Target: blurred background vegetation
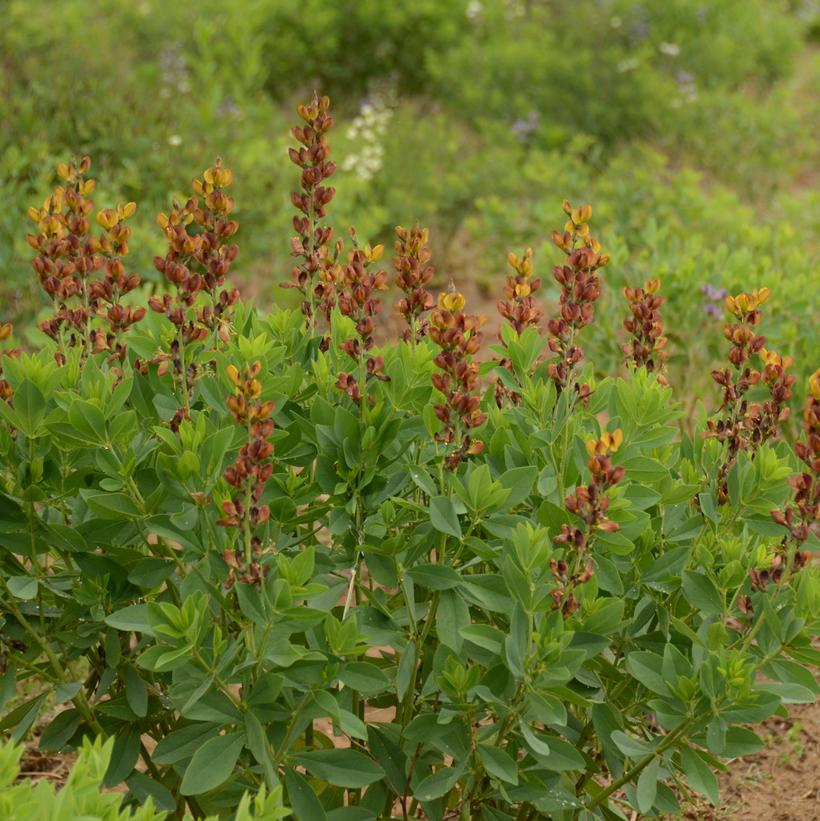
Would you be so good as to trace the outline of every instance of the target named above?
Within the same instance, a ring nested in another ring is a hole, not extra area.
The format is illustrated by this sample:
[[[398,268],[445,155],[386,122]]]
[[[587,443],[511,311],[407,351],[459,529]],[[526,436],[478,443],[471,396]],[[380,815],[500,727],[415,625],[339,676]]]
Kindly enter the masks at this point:
[[[93,156],[98,208],[128,199],[138,202],[130,264],[155,288],[160,282],[150,260],[163,246],[154,216],[219,154],[235,172],[241,253],[237,266],[240,287],[262,305],[291,298],[277,287],[289,275],[290,198],[298,174],[285,156],[296,103],[316,90],[331,95],[337,123],[330,140],[339,168],[330,219],[340,232],[355,223],[361,236],[390,245],[393,227],[418,220],[430,226],[440,285],[452,277],[489,315],[504,281],[506,251],[533,245],[547,303],[556,296],[549,270],[561,255],[545,238],[562,223],[561,200],[594,203],[593,230],[612,257],[597,338],[584,345],[602,372],[612,372],[620,356],[615,340],[624,310],[619,288],[661,275],[673,366],[686,389],[700,388],[722,350],[720,293],[769,285],[774,292],[763,326],[773,345],[794,355],[801,378],[818,365],[818,161],[820,4],[814,0],[212,0],[192,4],[151,0],[0,0],[0,272],[0,319],[19,321],[39,310],[38,284],[29,267],[26,207],[41,202],[54,186],[54,166],[72,154]]]

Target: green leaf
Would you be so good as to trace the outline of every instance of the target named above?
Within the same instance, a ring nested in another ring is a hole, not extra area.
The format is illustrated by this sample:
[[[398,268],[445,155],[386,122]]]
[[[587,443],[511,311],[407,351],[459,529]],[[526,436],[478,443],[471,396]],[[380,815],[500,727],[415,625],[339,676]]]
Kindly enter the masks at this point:
[[[129,706],[137,716],[144,717],[147,713],[148,696],[147,687],[144,681],[136,670],[130,666],[126,666],[122,673],[125,686],[125,695]]]
[[[217,723],[195,723],[172,731],[161,739],[155,749],[152,757],[154,762],[161,765],[177,763],[193,756],[196,751],[210,738],[215,737],[219,727]]]
[[[324,821],[327,817],[324,809],[307,779],[297,771],[291,768],[285,768],[285,783],[287,790],[288,802],[292,809],[294,817],[299,821]]]
[[[113,747],[110,762],[104,780],[105,787],[113,787],[124,781],[133,771],[138,759],[140,751],[140,731],[138,727],[133,726],[116,736]]]
[[[438,531],[459,539],[463,536],[457,514],[454,506],[452,500],[444,496],[436,496],[430,499],[429,510],[430,520],[434,528]]]
[[[415,583],[432,590],[448,590],[461,585],[461,577],[454,569],[446,565],[422,564],[409,569],[407,573]]]
[[[104,444],[106,440],[106,421],[103,412],[94,404],[86,400],[76,399],[69,405],[68,417],[76,435],[92,444]]]
[[[688,602],[706,616],[719,615],[723,610],[723,598],[712,580],[704,574],[696,571],[684,570],[681,576],[683,592]]]
[[[348,663],[340,670],[338,677],[344,684],[366,695],[373,695],[384,691],[389,686],[389,680],[382,670],[373,663],[361,661]]]
[[[15,744],[21,740],[35,721],[43,704],[48,696],[48,692],[44,692],[25,702],[3,717],[0,721],[0,732],[14,727],[11,739]]]
[[[717,778],[710,768],[703,760],[697,752],[689,748],[681,750],[681,761],[684,774],[690,787],[710,800],[713,805],[717,806],[719,801],[719,791]]]
[[[197,749],[185,771],[180,788],[180,793],[185,796],[202,794],[216,788],[228,780],[233,773],[245,741],[244,733],[235,732],[211,738]]]
[[[457,592],[450,590],[442,591],[436,616],[436,629],[439,639],[444,646],[453,649],[457,654],[461,651],[463,640],[460,630],[470,624],[470,617],[469,610],[465,602]]]
[[[489,625],[477,624],[472,624],[460,629],[461,636],[466,640],[499,656],[504,645],[505,634],[498,629]]]
[[[138,518],[142,515],[129,496],[120,492],[111,492],[87,490],[80,490],[81,495],[90,509],[102,519],[117,520]]]
[[[630,674],[651,691],[661,695],[670,695],[662,670],[663,660],[659,655],[646,651],[637,651],[629,654],[626,663],[626,667]]]
[[[517,785],[519,780],[516,762],[512,756],[500,747],[479,745],[478,750],[479,756],[486,771],[490,775],[509,784]]]
[[[82,687],[82,682],[78,681],[61,684],[57,686],[55,693],[55,701],[59,704],[64,703],[70,700],[79,693]]]
[[[413,795],[418,801],[425,802],[434,800],[443,796],[451,790],[458,780],[462,772],[462,768],[448,767],[442,767],[434,773],[426,777],[417,784],[413,790]]]
[[[24,600],[30,600],[36,597],[38,586],[38,582],[36,578],[28,576],[15,576],[10,578],[6,582],[9,590],[16,598]]]
[[[414,642],[409,642],[402,653],[397,672],[396,679],[396,690],[399,700],[403,699],[411,683],[412,675],[416,665],[416,648]]]
[[[17,419],[17,427],[28,437],[35,437],[42,432],[41,426],[45,413],[46,402],[42,392],[28,379],[24,379],[14,393],[14,408]]]
[[[176,808],[176,802],[173,795],[164,785],[141,772],[135,771],[126,781],[127,786],[140,804],[145,804],[150,796],[157,809],[167,812],[173,812]]]
[[[537,467],[532,466],[509,469],[498,478],[503,487],[510,489],[510,493],[503,505],[503,509],[508,509],[514,507],[524,501],[530,494],[538,473]]]
[[[349,788],[359,788],[364,787],[384,777],[384,770],[370,758],[362,753],[351,749],[331,749],[309,752],[291,756],[293,762],[304,767],[318,778],[337,786]]]
[[[264,728],[261,722],[254,712],[249,710],[245,712],[245,726],[247,738],[247,746],[258,763],[262,766],[267,787],[272,790],[280,784],[276,767]]]
[[[150,616],[149,604],[138,604],[123,608],[112,613],[105,618],[105,623],[118,630],[138,632],[153,636],[154,633]]]
[[[374,756],[380,763],[385,771],[387,782],[396,795],[402,796],[406,788],[407,780],[406,770],[407,764],[406,756],[401,748],[388,736],[387,732],[371,725],[368,729],[368,741],[370,749]]]
[[[763,748],[764,744],[762,740],[753,732],[747,728],[739,727],[732,727],[727,730],[724,748],[722,755],[727,758],[734,758],[754,754]]]
[[[431,498],[435,496],[437,492],[435,484],[427,471],[420,467],[413,465],[408,465],[407,470],[412,480],[427,496]]]
[[[552,736],[541,736],[547,740],[550,752],[546,755],[535,753],[538,760],[546,769],[557,772],[576,770],[584,770],[586,765],[583,757],[574,746],[559,738]]]
[[[659,766],[659,759],[655,756],[640,774],[637,784],[637,809],[644,815],[649,813],[655,801],[657,794]]]

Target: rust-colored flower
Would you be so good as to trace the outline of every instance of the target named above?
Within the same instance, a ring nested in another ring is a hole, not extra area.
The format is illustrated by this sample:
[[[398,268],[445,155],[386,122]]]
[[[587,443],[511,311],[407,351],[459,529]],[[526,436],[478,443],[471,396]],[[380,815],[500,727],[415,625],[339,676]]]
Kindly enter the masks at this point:
[[[195,382],[202,367],[185,356],[185,345],[210,339],[227,342],[230,335],[230,322],[233,309],[239,298],[239,290],[223,287],[229,270],[239,251],[238,245],[229,241],[238,232],[238,221],[229,217],[234,208],[234,200],[225,192],[233,180],[232,172],[217,159],[216,163],[191,184],[194,194],[183,205],[175,201],[170,213],[161,213],[156,217],[168,244],[166,256],[153,258],[156,267],[176,293],[150,297],[149,304],[152,310],[164,314],[177,329],[177,334],[169,353],[160,353],[151,360],[160,375],[170,371],[183,396],[183,406],[172,424],[173,429],[185,418]]]
[[[579,486],[564,500],[566,509],[581,520],[582,526],[562,525],[561,532],[552,539],[564,548],[564,558],[551,560],[550,565],[556,585],[552,591],[553,609],[559,609],[566,616],[572,615],[580,605],[574,594],[576,588],[590,579],[594,572],[594,561],[588,556],[589,544],[597,531],[613,532],[618,530],[618,524],[606,517],[610,501],[606,493],[624,477],[624,467],[612,466],[611,455],[618,450],[623,440],[623,432],[619,428],[611,433],[606,432],[599,438],[586,441],[586,449],[589,457],[587,466],[591,473],[591,480],[588,484]]]
[[[128,253],[128,240],[132,230],[124,223],[136,210],[136,204],[131,202],[98,211],[95,222],[104,230],[101,235],[95,236],[90,216],[95,208],[90,196],[95,190],[95,181],[86,177],[91,167],[91,160],[88,156],[58,165],[57,171],[64,184],[55,188],[40,208],[29,208],[28,215],[37,227],[37,232],[27,235],[28,244],[38,252],[32,262],[43,289],[54,303],[54,315],[39,324],[40,329],[58,343],[56,358],[59,364],[65,363],[65,348],[81,347],[84,355],[105,351],[109,352],[111,360],[123,362],[127,351],[122,337],[128,328],[143,318],[146,310],[125,305],[121,298],[139,285],[140,277],[136,274],[126,274],[123,259]],[[103,327],[99,327],[98,318],[103,319]]]
[[[394,265],[396,272],[396,284],[405,295],[396,303],[396,309],[404,318],[407,325],[402,334],[403,339],[414,344],[428,334],[429,322],[423,315],[434,306],[433,295],[425,288],[434,275],[435,269],[430,263],[432,253],[428,245],[429,237],[429,229],[420,227],[418,223],[410,230],[399,225],[395,230],[396,235]]]
[[[541,280],[533,277],[533,249],[528,247],[521,257],[510,251],[508,261],[514,273],[508,276],[504,289],[504,299],[498,301],[497,307],[500,314],[519,336],[529,327],[537,327],[544,313],[536,301],[534,295],[540,288]],[[496,403],[500,407],[508,400],[516,404],[520,401],[520,394],[506,387],[498,379],[495,386]],[[511,371],[511,364],[509,358],[503,357],[499,361],[499,366]],[[503,336],[499,334],[501,345],[506,347]]]
[[[5,348],[0,351],[0,400],[12,405],[12,399],[14,391],[10,384],[3,376],[3,357],[18,357],[20,354],[20,350],[16,348]],[[10,339],[13,333],[13,327],[11,323],[0,323],[0,342],[4,342]]]
[[[371,271],[371,267],[381,259],[385,248],[381,245],[359,247],[355,231],[350,229],[354,247],[350,252],[342,273],[342,286],[338,295],[339,312],[355,321],[356,337],[345,340],[341,346],[344,351],[358,366],[358,376],[345,372],[340,373],[336,385],[356,401],[362,399],[362,386],[372,379],[387,381],[388,377],[382,372],[384,364],[382,357],[367,356],[374,343],[375,317],[381,310],[382,303],[376,292],[387,289],[387,273],[383,270]]]
[[[803,415],[803,432],[805,441],[797,441],[794,447],[795,453],[804,465],[803,470],[789,479],[793,494],[791,503],[783,509],[772,510],[772,519],[787,530],[773,556],[771,567],[767,570],[752,570],[752,586],[762,590],[770,580],[780,582],[782,578],[799,570],[811,561],[812,553],[801,549],[812,531],[817,531],[820,518],[820,369],[809,379],[809,390]]]
[[[594,320],[594,305],[600,295],[601,282],[597,272],[609,262],[610,256],[600,254],[600,244],[590,234],[589,223],[593,208],[589,205],[574,208],[565,200],[562,207],[568,218],[563,232],[553,231],[552,240],[566,255],[565,265],[553,267],[553,275],[561,288],[559,316],[548,320],[548,344],[551,351],[557,355],[557,361],[549,362],[548,373],[559,393],[570,387],[582,401],[590,395],[589,386],[575,383],[575,375],[578,364],[583,358],[583,351],[576,343],[577,333]]]
[[[335,122],[329,113],[330,99],[315,93],[311,103],[297,106],[297,111],[304,124],[293,129],[292,134],[299,146],[289,149],[290,160],[301,169],[300,190],[291,193],[291,200],[298,212],[292,221],[296,234],[291,240],[291,253],[298,261],[291,273],[291,281],[282,286],[288,288],[296,288],[302,297],[301,308],[308,328],[315,329],[319,310],[328,317],[334,303],[335,283],[340,270],[337,260],[340,246],[333,255],[329,245],[333,229],[321,222],[326,216],[326,208],[335,195],[335,189],[325,183],[335,173],[336,165],[330,158],[327,134]]]
[[[663,335],[663,325],[660,310],[665,298],[659,295],[661,280],[656,278],[645,282],[644,286],[633,289],[627,287],[622,290],[629,305],[631,315],[624,322],[624,326],[631,336],[630,341],[624,345],[623,349],[627,356],[627,361],[638,367],[644,366],[648,372],[655,372],[659,383],[665,385],[669,384],[663,372],[666,356],[665,347],[668,340]]]
[[[261,582],[266,572],[259,562],[262,551],[261,540],[256,532],[270,517],[270,506],[260,503],[267,483],[273,472],[273,445],[269,440],[275,427],[271,417],[274,410],[274,401],[261,399],[262,386],[258,379],[262,365],[258,361],[240,371],[235,365],[229,365],[227,371],[228,377],[234,387],[233,393],[227,400],[227,405],[236,422],[247,430],[247,440],[232,465],[226,468],[224,477],[233,490],[230,497],[222,503],[223,518],[218,520],[217,525],[238,530],[238,544],[224,552],[223,557],[229,569],[228,587],[238,580],[251,584]]]
[[[452,286],[450,291],[439,295],[437,307],[431,314],[429,336],[440,349],[434,361],[439,370],[431,376],[434,387],[444,395],[444,401],[434,405],[435,414],[444,424],[443,432],[437,437],[440,442],[456,445],[446,456],[446,466],[454,471],[464,457],[481,453],[485,445],[481,440],[473,439],[469,431],[483,424],[487,416],[480,408],[480,382],[477,364],[472,359],[480,346],[481,334],[478,330],[484,319],[464,312],[465,297]]]
[[[723,330],[724,336],[730,343],[729,360],[732,367],[712,370],[712,379],[723,388],[720,416],[707,422],[708,434],[726,444],[726,455],[718,473],[718,496],[721,501],[728,499],[728,474],[740,451],[745,449],[753,457],[763,443],[777,435],[779,423],[788,417],[789,411],[787,405],[795,379],[787,370],[792,360],[765,349],[765,337],[755,332],[761,318],[760,306],[768,299],[770,289],[764,288],[748,294],[726,297],[726,308],[736,321],[727,323]],[[768,387],[769,399],[764,402],[749,402],[746,396],[750,389],[762,382]],[[755,355],[761,360],[762,370],[753,369],[749,363]]]

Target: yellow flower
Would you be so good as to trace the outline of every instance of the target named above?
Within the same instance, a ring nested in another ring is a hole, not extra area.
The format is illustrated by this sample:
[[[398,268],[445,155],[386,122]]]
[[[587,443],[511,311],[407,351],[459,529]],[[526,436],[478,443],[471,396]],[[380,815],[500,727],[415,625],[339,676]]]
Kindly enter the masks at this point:
[[[809,392],[814,399],[820,401],[820,368],[809,378]]]
[[[384,250],[384,246],[380,244],[373,247],[372,248],[368,242],[364,249],[365,255],[369,263],[377,262],[383,256]]]
[[[226,370],[229,379],[234,385],[238,387],[241,383],[239,371],[237,367],[231,364],[232,365],[228,365]]]
[[[605,432],[600,439],[591,439],[586,442],[586,449],[589,456],[603,455],[616,452],[622,443],[623,439],[623,433],[621,429],[617,429],[611,433]]]
[[[117,225],[120,220],[120,215],[116,209],[104,209],[97,213],[96,218],[97,223],[107,231]]]
[[[438,304],[439,309],[445,310],[451,313],[455,313],[462,310],[465,304],[465,297],[459,292],[454,290],[447,292],[439,293]]]

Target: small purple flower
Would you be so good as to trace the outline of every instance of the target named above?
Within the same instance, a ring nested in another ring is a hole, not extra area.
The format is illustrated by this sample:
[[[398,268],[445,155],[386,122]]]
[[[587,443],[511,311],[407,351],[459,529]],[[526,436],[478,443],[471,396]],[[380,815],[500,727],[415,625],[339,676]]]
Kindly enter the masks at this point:
[[[723,312],[721,306],[714,303],[706,303],[704,306],[704,311],[706,314],[715,318],[720,318]]]
[[[540,123],[540,114],[536,111],[531,111],[527,118],[519,118],[511,125],[511,130],[518,141],[523,143],[527,141],[538,128]]]
[[[709,283],[707,283],[701,287],[701,291],[712,301],[724,300],[728,295],[728,291],[723,288],[716,288]]]

